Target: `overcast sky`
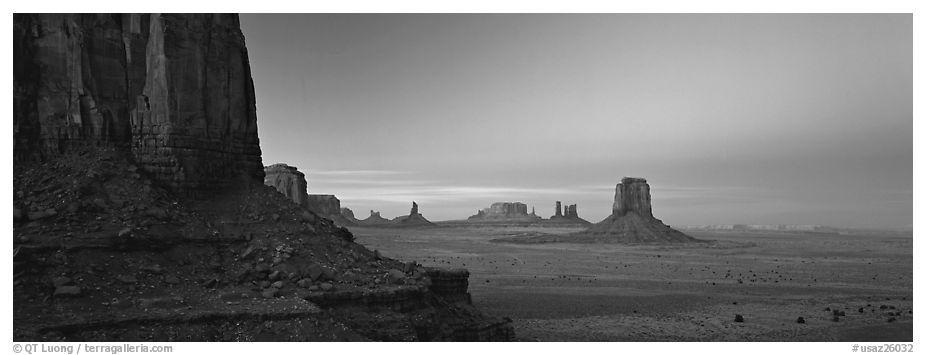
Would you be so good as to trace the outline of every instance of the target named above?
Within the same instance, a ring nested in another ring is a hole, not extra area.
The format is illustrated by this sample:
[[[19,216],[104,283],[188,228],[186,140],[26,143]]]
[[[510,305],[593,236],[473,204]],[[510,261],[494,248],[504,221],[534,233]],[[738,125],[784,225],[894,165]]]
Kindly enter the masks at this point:
[[[430,220],[463,219],[496,201],[522,201],[546,218],[553,213],[554,200],[578,204],[579,215],[595,223],[609,214],[615,186],[623,176],[646,177],[651,186],[654,214],[670,225],[731,224],[815,224],[854,227],[910,227],[912,223],[912,16],[908,14],[787,15],[483,14],[242,14],[241,21],[248,49],[257,98],[258,121],[264,164],[286,162],[306,173],[310,194],[335,194],[362,219],[374,208],[388,218],[406,214],[413,199]]]

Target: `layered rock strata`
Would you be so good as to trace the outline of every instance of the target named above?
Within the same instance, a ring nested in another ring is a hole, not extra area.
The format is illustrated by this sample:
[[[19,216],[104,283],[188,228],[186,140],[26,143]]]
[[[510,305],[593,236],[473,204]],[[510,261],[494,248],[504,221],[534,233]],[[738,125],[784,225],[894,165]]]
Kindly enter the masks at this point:
[[[283,163],[278,163],[265,168],[265,173],[264,184],[274,188],[297,204],[302,206],[306,206],[309,200],[307,193],[307,184],[304,173],[300,172],[297,168]]]

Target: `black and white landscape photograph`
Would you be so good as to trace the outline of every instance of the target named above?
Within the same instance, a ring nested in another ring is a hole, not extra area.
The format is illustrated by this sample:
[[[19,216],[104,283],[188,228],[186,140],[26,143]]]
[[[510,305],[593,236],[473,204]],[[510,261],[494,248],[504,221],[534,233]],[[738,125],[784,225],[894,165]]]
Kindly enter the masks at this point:
[[[914,15],[906,13],[13,13],[13,32],[11,285],[13,343],[102,342],[156,344],[191,342],[833,342],[890,344],[913,345]]]

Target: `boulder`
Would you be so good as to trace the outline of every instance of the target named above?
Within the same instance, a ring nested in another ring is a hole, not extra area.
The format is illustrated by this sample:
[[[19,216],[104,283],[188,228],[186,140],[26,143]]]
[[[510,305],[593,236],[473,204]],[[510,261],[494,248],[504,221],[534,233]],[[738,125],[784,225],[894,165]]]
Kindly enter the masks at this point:
[[[324,273],[324,268],[317,264],[311,264],[307,269],[306,277],[307,276],[313,280],[319,280]]]

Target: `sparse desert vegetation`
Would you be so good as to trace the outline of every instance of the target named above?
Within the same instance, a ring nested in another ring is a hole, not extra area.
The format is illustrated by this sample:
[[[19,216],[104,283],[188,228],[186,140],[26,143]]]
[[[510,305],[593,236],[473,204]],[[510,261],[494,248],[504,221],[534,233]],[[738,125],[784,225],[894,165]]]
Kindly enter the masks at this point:
[[[351,228],[360,243],[387,256],[405,260],[415,260],[427,266],[469,268],[473,304],[489,312],[512,318],[518,339],[528,341],[912,341],[912,261],[912,235],[846,235],[819,233],[684,231],[693,237],[714,242],[676,245],[571,244],[515,244],[490,242],[497,238],[527,235],[576,233],[576,228],[472,228],[373,229]]]

